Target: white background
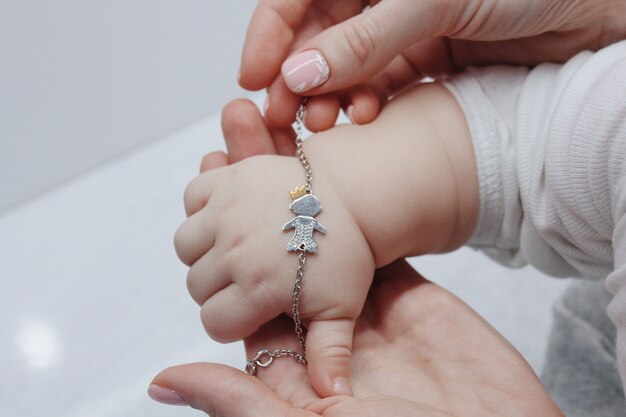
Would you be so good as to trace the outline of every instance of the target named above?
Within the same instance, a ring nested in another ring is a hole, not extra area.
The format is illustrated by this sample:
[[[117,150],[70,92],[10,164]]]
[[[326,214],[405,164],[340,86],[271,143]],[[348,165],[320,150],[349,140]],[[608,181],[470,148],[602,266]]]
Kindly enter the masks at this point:
[[[206,0],[64,0],[46,1],[24,0],[0,0],[0,211],[30,197],[39,195],[52,187],[129,150],[158,138],[165,133],[220,109],[227,99],[243,94],[236,82],[240,53],[247,23],[255,4],[253,0],[220,1]]]

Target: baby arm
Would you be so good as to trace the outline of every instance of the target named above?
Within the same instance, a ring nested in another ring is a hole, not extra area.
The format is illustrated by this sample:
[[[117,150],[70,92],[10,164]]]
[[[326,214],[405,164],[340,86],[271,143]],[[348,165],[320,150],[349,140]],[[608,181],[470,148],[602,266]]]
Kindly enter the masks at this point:
[[[307,328],[307,354],[312,385],[322,396],[345,392],[345,379],[349,374],[353,326],[361,311],[372,280],[374,269],[405,255],[449,250],[463,243],[472,232],[478,201],[471,143],[461,111],[450,93],[438,84],[418,87],[395,99],[374,123],[364,126],[340,126],[306,140],[304,147],[313,169],[313,191],[324,207],[316,217],[317,234],[318,251],[307,260],[300,311]],[[288,208],[291,201],[287,192],[304,183],[303,171],[297,158],[261,156],[203,174],[191,182],[185,193],[185,205],[189,217],[177,231],[175,245],[180,258],[191,267],[188,276],[189,292],[200,305],[203,324],[213,338],[226,342],[247,337],[262,325],[282,313],[290,313],[297,258],[286,247],[290,236],[280,228],[294,216]]]
[[[471,235],[475,226],[478,209],[478,189],[472,142],[463,113],[453,96],[438,83],[417,86],[389,102],[374,122],[365,126],[341,125],[316,135],[304,143],[310,159],[314,161],[340,195],[369,243],[377,267],[381,267],[401,257],[420,254],[451,251],[462,245]]]

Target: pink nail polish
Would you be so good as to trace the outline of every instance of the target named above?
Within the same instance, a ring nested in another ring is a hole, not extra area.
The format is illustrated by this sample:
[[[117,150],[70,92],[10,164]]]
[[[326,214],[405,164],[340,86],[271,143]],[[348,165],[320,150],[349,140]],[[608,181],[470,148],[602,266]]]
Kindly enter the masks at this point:
[[[283,63],[281,70],[282,74],[289,89],[297,94],[318,87],[327,81],[330,75],[330,70],[326,60],[319,50],[309,50],[300,53],[289,58]]]
[[[187,401],[174,391],[161,386],[155,384],[151,384],[148,389],[148,393],[149,397],[158,402],[170,405],[182,405],[186,406],[189,405]]]

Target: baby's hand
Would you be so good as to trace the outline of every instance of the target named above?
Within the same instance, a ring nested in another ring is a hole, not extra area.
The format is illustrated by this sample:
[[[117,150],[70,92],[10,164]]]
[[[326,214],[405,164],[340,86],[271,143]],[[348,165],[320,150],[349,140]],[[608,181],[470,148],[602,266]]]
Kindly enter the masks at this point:
[[[313,197],[306,197],[293,205],[289,192],[304,183],[304,172],[297,158],[274,156],[259,156],[200,175],[189,184],[185,193],[185,207],[189,217],[179,228],[175,237],[175,247],[181,260],[190,267],[187,283],[190,294],[201,306],[202,322],[212,338],[225,343],[241,339],[253,334],[259,327],[282,313],[291,314],[293,290],[300,246],[305,244],[308,254],[302,286],[300,315],[307,328],[307,349],[308,369],[312,385],[320,395],[350,394],[348,381],[354,323],[361,312],[374,272],[374,259],[367,242],[356,222],[317,161],[313,161],[315,195],[323,207],[318,215]],[[297,229],[303,230],[312,226],[313,241],[295,233]],[[295,218],[300,214],[316,218],[305,225]],[[302,209],[303,203],[313,203]]]

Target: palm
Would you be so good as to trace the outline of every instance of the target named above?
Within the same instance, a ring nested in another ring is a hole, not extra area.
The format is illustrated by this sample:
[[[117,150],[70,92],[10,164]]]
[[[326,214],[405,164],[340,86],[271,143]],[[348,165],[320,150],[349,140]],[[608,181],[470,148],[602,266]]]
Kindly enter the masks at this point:
[[[304,368],[284,359],[276,362],[271,368],[259,371],[259,377],[293,405],[323,415],[360,416],[379,415],[382,410],[391,415],[431,416],[458,415],[500,415],[506,412],[516,416],[560,414],[528,365],[514,348],[479,316],[460,300],[441,288],[423,279],[406,262],[397,262],[377,273],[379,283],[374,287],[356,329],[353,351],[352,383],[355,397],[340,397],[321,399],[314,393],[307,381]],[[275,322],[267,326],[248,342],[249,355],[266,346],[290,344],[293,338],[289,324],[284,322]]]

